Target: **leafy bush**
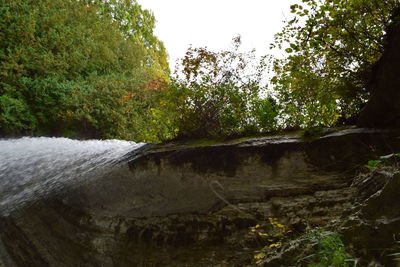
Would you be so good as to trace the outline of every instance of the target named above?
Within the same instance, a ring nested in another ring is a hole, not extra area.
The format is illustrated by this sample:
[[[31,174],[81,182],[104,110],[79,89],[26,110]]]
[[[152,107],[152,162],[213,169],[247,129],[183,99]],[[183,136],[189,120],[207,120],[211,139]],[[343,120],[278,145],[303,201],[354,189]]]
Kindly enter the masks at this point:
[[[307,262],[309,267],[326,267],[328,266],[335,267],[357,266],[357,260],[351,258],[349,254],[347,253],[344,245],[340,237],[337,233],[333,232],[320,230],[316,229],[309,232],[305,234],[302,238],[304,241],[311,242],[314,248],[315,253],[309,255],[301,260],[301,262]]]

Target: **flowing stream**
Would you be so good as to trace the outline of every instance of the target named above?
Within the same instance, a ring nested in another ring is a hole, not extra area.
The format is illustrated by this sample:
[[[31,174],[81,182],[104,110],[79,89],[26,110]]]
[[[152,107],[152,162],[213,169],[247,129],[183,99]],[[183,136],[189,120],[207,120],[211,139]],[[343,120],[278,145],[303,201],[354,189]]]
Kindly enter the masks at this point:
[[[91,179],[99,175],[112,171],[116,168],[125,155],[139,148],[144,145],[132,142],[116,140],[108,140],[104,141],[98,140],[81,141],[64,138],[35,138],[25,137],[17,139],[0,139],[0,215],[5,215],[21,207],[26,204],[33,203],[37,200],[44,197],[62,192],[68,186],[72,186],[78,184],[86,179]]]

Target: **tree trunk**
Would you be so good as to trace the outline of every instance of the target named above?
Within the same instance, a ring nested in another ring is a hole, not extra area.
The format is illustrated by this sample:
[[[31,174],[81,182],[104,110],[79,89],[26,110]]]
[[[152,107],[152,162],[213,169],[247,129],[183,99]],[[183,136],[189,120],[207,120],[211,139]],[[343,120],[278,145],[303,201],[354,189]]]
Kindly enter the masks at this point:
[[[363,127],[376,127],[381,128],[400,127],[400,16],[400,9],[397,9],[393,14],[393,22],[387,31],[386,44],[384,52],[382,56],[375,66],[373,70],[371,79],[367,85],[367,89],[372,93],[368,103],[361,112],[359,117],[358,126]]]

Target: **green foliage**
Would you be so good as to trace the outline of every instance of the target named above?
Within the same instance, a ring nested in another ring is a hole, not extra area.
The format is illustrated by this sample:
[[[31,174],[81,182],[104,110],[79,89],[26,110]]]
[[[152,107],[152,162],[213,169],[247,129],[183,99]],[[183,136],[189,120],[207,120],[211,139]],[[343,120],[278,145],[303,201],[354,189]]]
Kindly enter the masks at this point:
[[[357,266],[357,260],[351,259],[349,255],[346,251],[345,247],[339,235],[335,232],[316,230],[312,230],[304,235],[303,240],[307,240],[307,241],[312,243],[315,253],[308,256],[301,261],[307,261],[309,267],[328,267],[326,266],[336,267]]]
[[[0,112],[1,110],[0,124],[11,133],[16,132],[22,130],[27,130],[35,127],[36,123],[36,119],[32,115],[30,112],[29,107],[22,99],[15,98],[9,94],[4,94],[0,96]]]
[[[375,170],[379,168],[388,164],[391,164],[396,163],[398,158],[400,158],[400,153],[394,153],[388,155],[380,156],[379,159],[373,160],[369,160],[366,166],[365,164],[365,168],[366,167],[371,171]]]
[[[145,73],[139,72],[136,76],[126,77],[122,75],[98,76],[93,75],[73,89],[72,96],[65,100],[65,104],[67,107],[67,112],[60,115],[64,125],[69,129],[76,132],[82,131],[96,137],[128,139],[133,140],[142,140],[148,142],[154,142],[170,138],[168,130],[165,134],[165,128],[168,121],[162,118],[158,118],[154,111],[160,106],[159,101],[160,96],[165,88],[164,84],[160,88],[145,89],[148,77],[145,77]]]
[[[255,63],[254,51],[247,53],[238,52],[241,42],[239,37],[233,40],[233,49],[217,52],[210,51],[205,48],[189,48],[181,64],[176,71],[176,77],[172,89],[175,95],[179,117],[178,124],[180,136],[201,137],[230,136],[253,133],[262,130],[275,129],[277,112],[275,101],[270,97],[259,98],[266,90],[260,85],[264,66]]]
[[[291,6],[293,16],[276,36],[273,48],[282,49],[287,55],[283,58],[275,58],[270,62],[275,75],[270,82],[272,86],[269,91],[263,84],[265,64],[256,62],[254,52],[240,52],[240,38],[234,38],[232,49],[216,52],[203,48],[189,48],[177,69],[175,77],[170,82],[166,51],[163,43],[154,35],[155,17],[151,12],[144,9],[134,0],[0,0],[0,135],[65,135],[79,137],[114,138],[132,139],[138,141],[157,141],[180,137],[222,137],[254,134],[290,127],[304,127],[310,130],[332,125],[357,113],[368,97],[365,84],[372,65],[382,53],[385,30],[393,20],[392,13],[399,5],[399,0],[306,0]]]
[[[285,127],[306,126],[327,126],[335,124],[340,118],[345,120],[357,113],[368,97],[368,93],[365,89],[365,85],[372,66],[380,56],[383,50],[383,39],[385,30],[392,21],[391,15],[399,4],[399,0],[351,0],[347,1],[339,0],[302,0],[302,4],[291,5],[292,18],[286,22],[286,25],[281,32],[276,35],[272,48],[285,50],[286,54],[285,58],[276,58],[271,61],[275,76],[270,81],[282,106],[281,115]]]
[[[142,48],[146,55],[146,66],[155,66],[166,73],[169,73],[169,67],[167,59],[167,53],[163,43],[155,36],[154,31],[156,19],[150,10],[142,9],[136,0],[84,0],[88,3],[99,7],[101,14],[110,17],[118,26],[118,27],[123,34],[125,38],[135,43],[137,46]]]
[[[169,120],[160,102],[168,83],[167,55],[162,44],[153,34],[154,17],[150,12],[141,9],[135,1],[118,1],[113,14],[105,15],[105,7],[113,3],[105,0],[104,5],[72,0],[0,0],[0,81],[0,133],[9,135],[18,134],[61,135],[104,138],[121,138],[142,141],[156,141],[170,137]],[[128,28],[122,27],[126,20],[131,21]]]
[[[270,224],[254,226],[251,230],[266,246],[261,250],[256,252],[254,258],[257,265],[265,265],[268,258],[279,255],[281,257],[287,256],[294,257],[290,260],[296,262],[295,266],[324,267],[342,267],[357,266],[358,262],[357,259],[353,259],[350,254],[346,252],[346,249],[338,233],[316,228],[308,231],[299,237],[291,241],[289,239],[292,234],[284,225],[280,224],[274,219],[269,219]]]

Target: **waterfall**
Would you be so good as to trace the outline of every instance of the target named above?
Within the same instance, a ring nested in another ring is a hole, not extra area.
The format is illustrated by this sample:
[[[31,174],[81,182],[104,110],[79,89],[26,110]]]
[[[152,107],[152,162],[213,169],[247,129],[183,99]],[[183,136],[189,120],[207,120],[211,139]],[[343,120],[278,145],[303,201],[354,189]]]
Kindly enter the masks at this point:
[[[80,183],[87,179],[91,179],[117,168],[124,156],[144,145],[132,142],[117,140],[95,140],[81,141],[64,138],[49,138],[41,137],[37,138],[26,137],[17,139],[0,139],[0,215],[6,214],[27,204],[32,203],[39,199],[53,194],[62,193],[64,189]]]

